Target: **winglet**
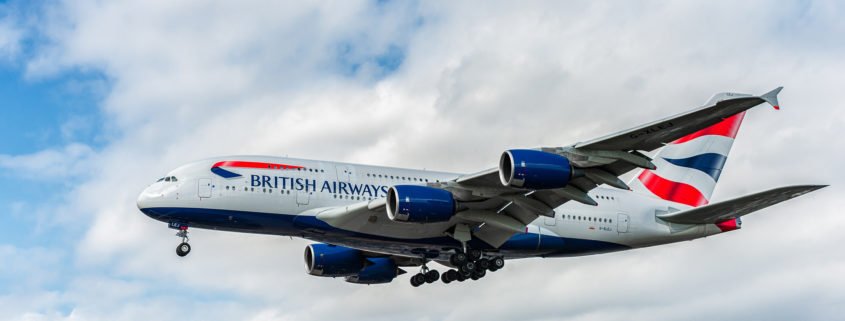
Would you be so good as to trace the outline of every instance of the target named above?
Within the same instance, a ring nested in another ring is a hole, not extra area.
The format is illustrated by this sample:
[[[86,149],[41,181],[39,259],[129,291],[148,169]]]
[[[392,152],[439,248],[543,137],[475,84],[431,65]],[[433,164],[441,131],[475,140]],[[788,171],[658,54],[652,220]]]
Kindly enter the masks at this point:
[[[774,89],[760,96],[760,98],[764,100],[771,105],[772,105],[775,110],[779,110],[780,108],[777,96],[783,88],[782,86]]]

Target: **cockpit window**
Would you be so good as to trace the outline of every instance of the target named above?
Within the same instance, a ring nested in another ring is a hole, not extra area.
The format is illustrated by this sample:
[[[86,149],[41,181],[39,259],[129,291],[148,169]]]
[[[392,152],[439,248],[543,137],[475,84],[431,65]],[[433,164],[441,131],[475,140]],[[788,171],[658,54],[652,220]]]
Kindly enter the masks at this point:
[[[170,176],[168,177],[164,177],[160,178],[155,182],[163,182],[161,181],[168,182],[176,182],[178,181],[176,177],[174,176]]]

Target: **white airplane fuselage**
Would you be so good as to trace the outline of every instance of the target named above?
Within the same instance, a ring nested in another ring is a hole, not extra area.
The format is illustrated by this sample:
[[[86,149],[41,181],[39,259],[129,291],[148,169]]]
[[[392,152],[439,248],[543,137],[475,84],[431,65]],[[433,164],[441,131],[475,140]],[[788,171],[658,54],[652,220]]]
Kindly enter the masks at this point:
[[[361,249],[373,252],[399,256],[416,257],[423,253],[435,253],[435,260],[448,260],[448,249],[461,248],[461,243],[443,233],[455,222],[427,223],[397,223],[388,229],[379,227],[378,220],[386,217],[371,217],[372,228],[355,232],[331,226],[317,218],[317,214],[326,209],[385,198],[388,188],[395,185],[422,185],[453,180],[462,174],[288,158],[253,156],[230,156],[194,162],[180,167],[167,174],[167,179],[158,181],[145,189],[136,201],[140,210],[151,218],[177,226],[185,226],[226,231],[303,237],[310,240]],[[601,186],[588,193],[599,205],[593,206],[571,201],[554,209],[554,217],[540,217],[527,225],[523,233],[517,233],[497,249],[479,240],[471,240],[468,246],[498,253],[505,258],[575,256],[610,252],[695,239],[739,228],[738,221],[730,226],[674,224],[657,219],[657,214],[688,209],[689,206],[630,191]],[[242,168],[237,170],[237,176],[227,178],[211,171],[215,164],[233,160],[258,163],[291,164],[291,168]]]

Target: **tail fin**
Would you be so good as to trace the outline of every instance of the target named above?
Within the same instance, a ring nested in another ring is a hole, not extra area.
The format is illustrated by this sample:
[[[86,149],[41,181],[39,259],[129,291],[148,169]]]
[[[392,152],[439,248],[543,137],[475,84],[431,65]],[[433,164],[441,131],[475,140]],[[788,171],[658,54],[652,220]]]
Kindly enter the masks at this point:
[[[668,144],[659,151],[652,162],[658,167],[654,170],[643,169],[629,184],[632,190],[647,194],[651,194],[663,199],[696,207],[708,204],[725,163],[744,116],[745,112],[741,112],[716,124],[678,139]],[[736,97],[745,94],[724,93],[713,96],[709,101],[717,101],[726,96]]]

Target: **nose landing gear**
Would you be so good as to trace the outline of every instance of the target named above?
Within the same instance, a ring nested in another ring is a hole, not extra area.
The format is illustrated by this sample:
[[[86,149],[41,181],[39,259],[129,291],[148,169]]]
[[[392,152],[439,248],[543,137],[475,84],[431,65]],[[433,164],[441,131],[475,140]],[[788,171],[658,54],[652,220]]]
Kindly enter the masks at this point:
[[[191,250],[191,245],[187,242],[189,241],[188,234],[188,225],[179,225],[178,227],[179,231],[176,234],[176,236],[181,238],[182,242],[176,247],[176,254],[181,257],[183,257],[189,254]]]

